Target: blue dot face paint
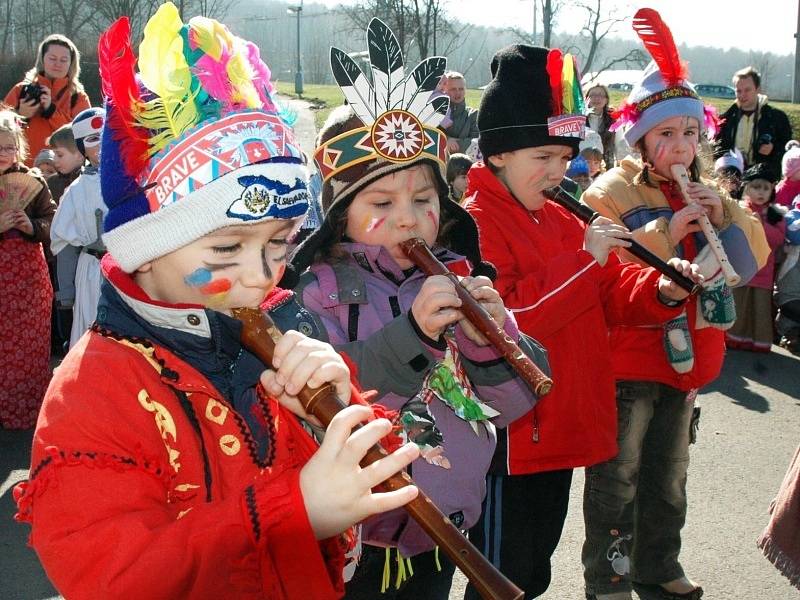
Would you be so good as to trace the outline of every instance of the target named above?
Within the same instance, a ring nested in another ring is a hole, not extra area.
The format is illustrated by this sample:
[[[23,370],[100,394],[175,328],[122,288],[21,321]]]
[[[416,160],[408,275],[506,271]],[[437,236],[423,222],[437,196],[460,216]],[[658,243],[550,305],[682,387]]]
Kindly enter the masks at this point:
[[[209,283],[212,278],[212,273],[208,269],[200,267],[190,274],[184,277],[184,280],[187,285],[191,287],[200,287]]]

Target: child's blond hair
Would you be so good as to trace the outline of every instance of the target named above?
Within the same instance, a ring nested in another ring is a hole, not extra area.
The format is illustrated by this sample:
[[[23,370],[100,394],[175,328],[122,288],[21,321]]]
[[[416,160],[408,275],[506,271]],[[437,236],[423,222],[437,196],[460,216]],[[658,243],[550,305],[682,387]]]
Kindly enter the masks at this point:
[[[28,143],[22,125],[20,118],[15,111],[4,105],[0,105],[0,133],[5,133],[13,137],[17,148],[15,161],[20,163],[24,162],[28,156]]]

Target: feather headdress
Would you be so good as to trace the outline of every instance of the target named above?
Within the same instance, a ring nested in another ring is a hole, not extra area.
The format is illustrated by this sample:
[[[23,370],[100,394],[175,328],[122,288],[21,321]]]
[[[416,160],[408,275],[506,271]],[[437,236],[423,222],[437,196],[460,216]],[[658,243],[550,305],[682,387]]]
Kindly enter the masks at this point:
[[[671,31],[661,18],[658,12],[650,8],[642,8],[637,11],[634,17],[632,26],[653,59],[653,63],[645,70],[643,81],[631,93],[627,101],[613,114],[615,121],[611,128],[614,132],[624,126],[628,126],[626,137],[630,143],[641,138],[645,131],[656,123],[642,123],[642,117],[646,110],[653,116],[649,119],[668,118],[674,112],[695,116],[700,122],[701,127],[713,136],[719,128],[719,121],[714,108],[703,104],[694,87],[688,80],[688,67],[681,59]],[[667,110],[665,101],[671,101],[674,108]]]
[[[449,97],[435,94],[436,88],[445,71],[447,60],[443,57],[430,57],[421,61],[410,73],[406,74],[402,50],[394,34],[382,20],[373,17],[367,28],[367,40],[371,77],[367,75],[351,56],[337,48],[331,48],[330,57],[333,76],[353,111],[363,124],[362,128],[351,130],[324,143],[314,153],[324,181],[355,164],[378,158],[392,162],[407,162],[423,156],[444,164],[446,160],[446,136],[437,128],[446,114],[449,106]]]

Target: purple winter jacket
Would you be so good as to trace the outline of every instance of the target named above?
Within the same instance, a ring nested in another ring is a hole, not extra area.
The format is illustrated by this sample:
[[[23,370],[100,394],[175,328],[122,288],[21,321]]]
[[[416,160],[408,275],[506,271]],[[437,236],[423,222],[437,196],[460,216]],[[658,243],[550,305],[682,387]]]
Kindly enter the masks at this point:
[[[342,242],[337,247],[347,253],[342,261],[315,264],[303,275],[295,291],[302,304],[318,317],[331,345],[347,354],[358,367],[359,380],[365,390],[378,390],[376,401],[392,410],[400,410],[421,388],[426,375],[444,355],[444,349],[433,340],[424,340],[409,318],[411,306],[425,279],[425,275],[416,270],[403,272],[384,247]],[[431,401],[428,408],[444,438],[443,447],[450,464],[449,470],[419,458],[408,469],[416,483],[461,530],[468,529],[477,522],[485,492],[485,479],[496,445],[495,426],[503,428],[532,409],[538,398],[492,347],[477,347],[456,324],[455,336],[464,369],[479,399],[501,413],[490,421],[479,421],[477,435],[470,425],[438,398]],[[362,526],[362,540],[367,544],[398,547],[403,556],[409,557],[433,549],[435,544],[403,509],[369,518]],[[545,350],[529,337],[520,334],[510,311],[505,324],[506,331],[543,370],[548,370]],[[438,247],[435,251],[442,262],[459,272],[453,265],[468,266],[464,258]]]

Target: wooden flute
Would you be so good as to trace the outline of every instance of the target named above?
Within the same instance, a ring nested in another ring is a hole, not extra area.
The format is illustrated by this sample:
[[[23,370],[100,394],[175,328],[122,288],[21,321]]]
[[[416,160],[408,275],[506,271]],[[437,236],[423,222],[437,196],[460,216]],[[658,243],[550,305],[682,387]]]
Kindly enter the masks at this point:
[[[719,262],[722,273],[728,286],[735,286],[741,282],[741,278],[736,272],[729,260],[722,244],[708,216],[704,214],[697,221],[702,231],[706,238],[711,250]],[[673,164],[670,168],[671,173],[678,184],[686,204],[690,204],[697,203],[689,196],[687,187],[690,180],[686,168],[681,164]]]
[[[648,265],[653,267],[673,281],[680,287],[691,294],[697,293],[701,286],[690,279],[636,241],[631,239],[631,245],[625,249]],[[591,224],[600,214],[578,201],[560,186],[555,186],[544,191],[543,194],[549,199],[568,210],[587,224]]]
[[[412,238],[401,243],[401,248],[410,260],[428,276],[443,275],[453,281],[457,293],[462,303],[459,309],[474,327],[499,351],[517,373],[530,387],[539,398],[546,395],[552,387],[553,381],[538,368],[535,364],[494,320],[482,305],[472,297],[468,291],[461,285],[457,276],[448,270],[446,266],[438,260],[421,238]]]
[[[524,596],[523,592],[492,565],[465,537],[420,489],[418,496],[404,507],[423,529],[469,579],[485,600],[521,600]],[[276,342],[282,335],[268,316],[258,309],[240,308],[232,311],[234,317],[243,323],[241,343],[266,365],[271,365]],[[296,395],[306,412],[314,416],[327,428],[334,416],[346,406],[337,395],[331,383],[313,389],[306,386]],[[404,471],[393,475],[380,486],[384,490],[393,491],[414,483]],[[360,463],[365,466],[387,456],[386,450],[375,444]]]

